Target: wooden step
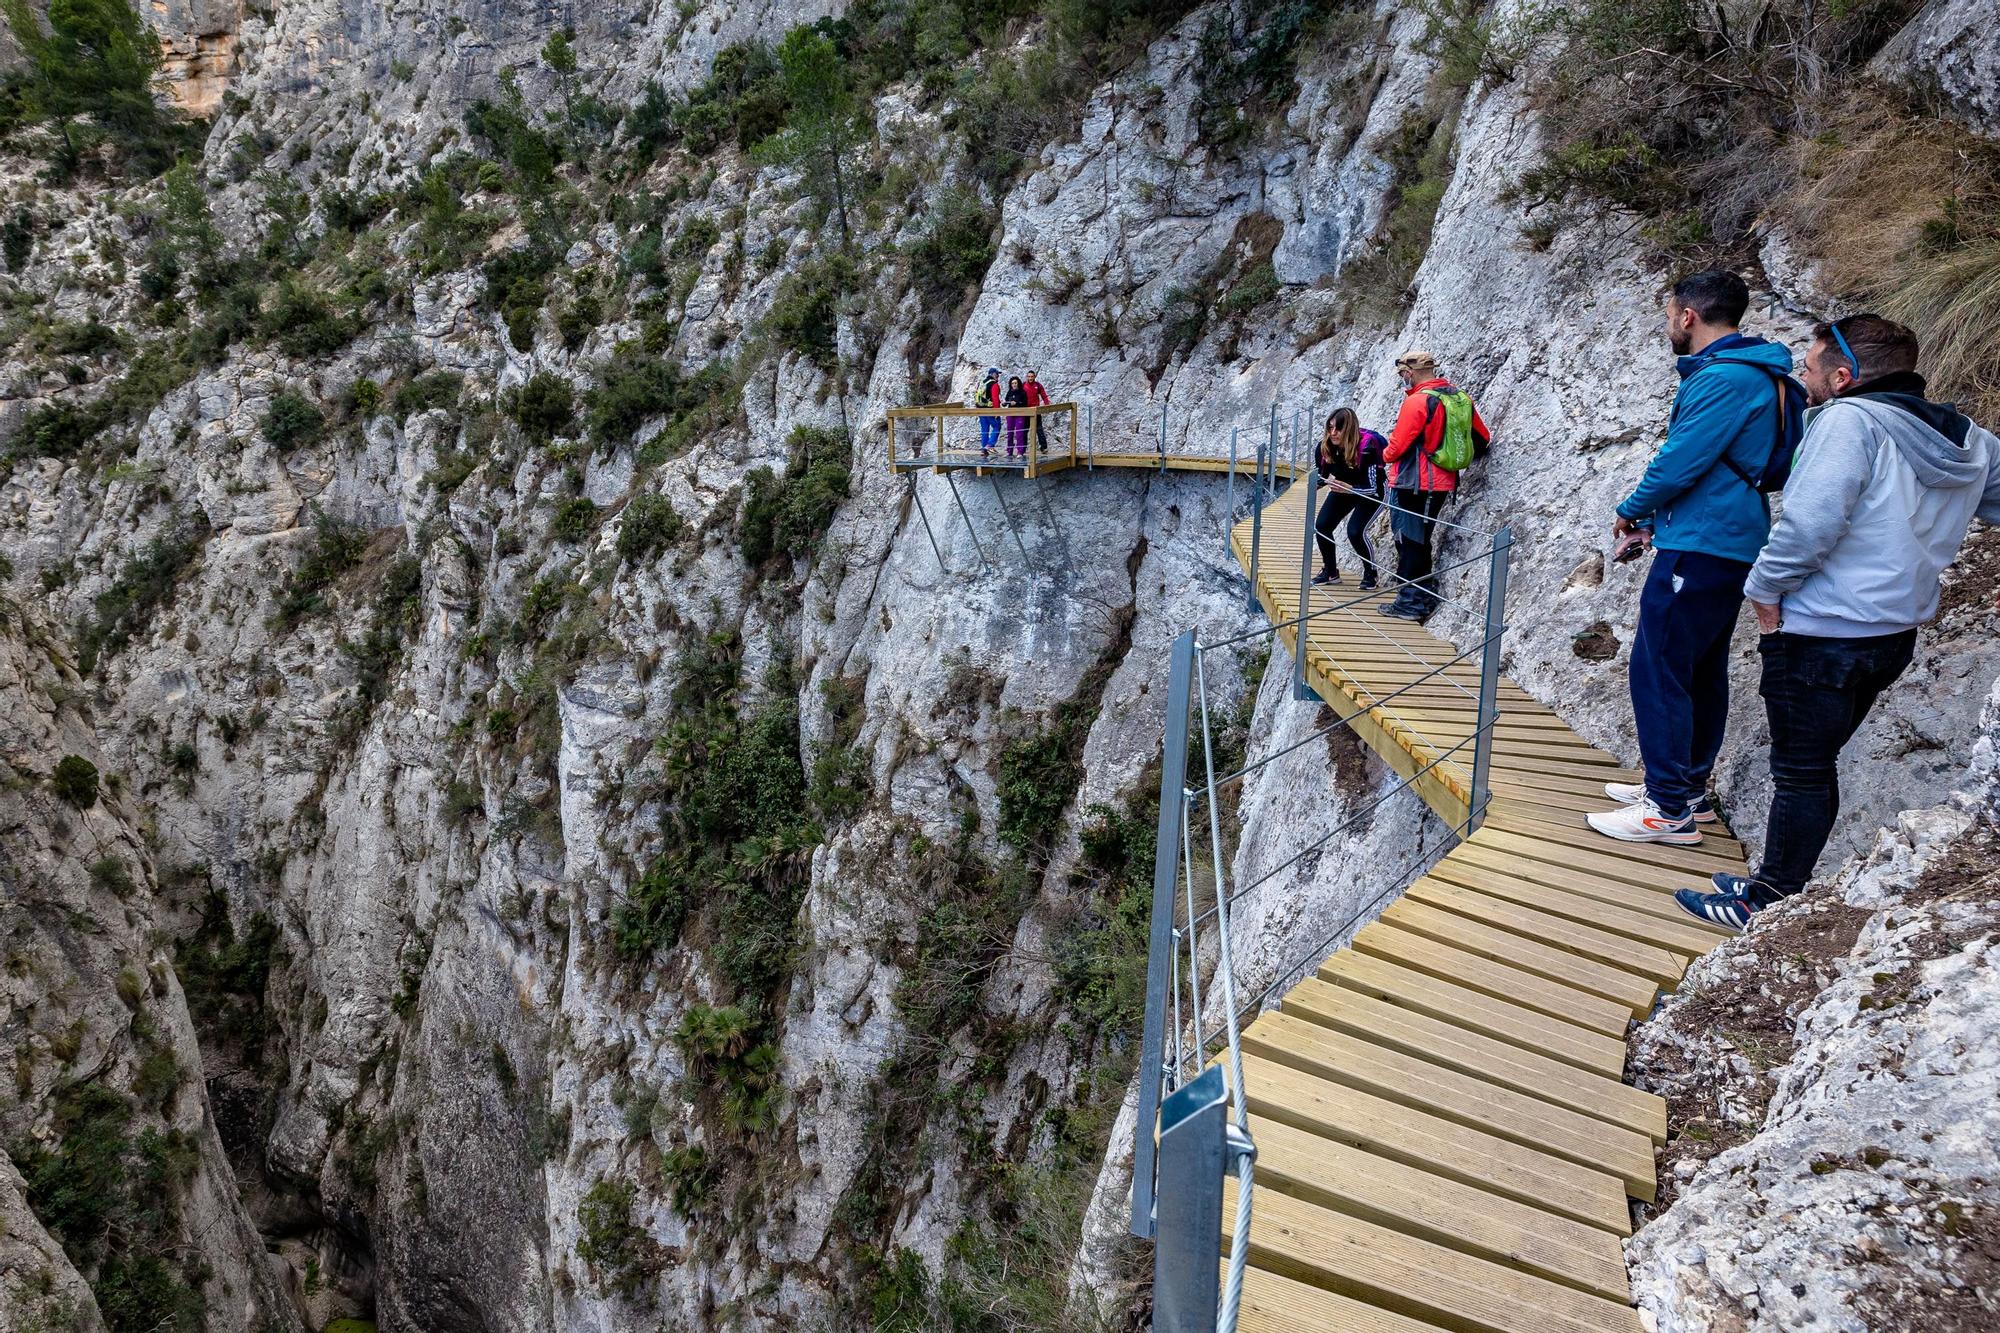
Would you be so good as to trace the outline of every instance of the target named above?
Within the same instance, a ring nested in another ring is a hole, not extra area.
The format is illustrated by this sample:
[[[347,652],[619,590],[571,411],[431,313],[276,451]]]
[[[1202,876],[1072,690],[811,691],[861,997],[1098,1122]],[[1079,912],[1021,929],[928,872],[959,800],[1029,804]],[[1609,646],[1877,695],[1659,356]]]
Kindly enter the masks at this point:
[[[1252,1266],[1246,1270],[1239,1310],[1238,1333],[1401,1333],[1435,1333],[1438,1325],[1417,1320]],[[1227,1258],[1221,1265],[1226,1278]]]
[[[1547,1057],[1309,977],[1286,995],[1280,1015],[1262,1015],[1257,1022],[1282,1016],[1300,1019],[1520,1094],[1528,1111],[1548,1114],[1549,1104],[1662,1143],[1666,1138],[1665,1100],[1622,1083],[1615,1074],[1608,1077],[1576,1069]],[[1641,1172],[1649,1189],[1652,1175],[1651,1148],[1635,1144],[1643,1161]]]
[[[1352,1033],[1323,1026],[1294,1011],[1262,1015],[1244,1035],[1244,1049],[1317,1078],[1388,1100],[1619,1179],[1627,1193],[1637,1197],[1652,1190],[1653,1145],[1643,1132],[1611,1124]]]
[[[1659,985],[1648,979],[1542,943],[1404,898],[1384,910],[1381,919],[1435,940],[1623,1004],[1636,1016],[1649,1014]]]
[[[1485,1191],[1380,1158],[1266,1118],[1252,1116],[1249,1130],[1258,1150],[1253,1184],[1258,1191],[1269,1189],[1488,1260],[1524,1268],[1540,1276],[1623,1302],[1630,1298],[1621,1246],[1609,1233]]]
[[[1670,894],[1679,887],[1704,887],[1708,872],[1700,869],[1689,870],[1649,855],[1653,850],[1663,850],[1647,844],[1626,844],[1605,838],[1603,850],[1544,842],[1540,839],[1486,825],[1473,835],[1473,840],[1524,859],[1557,865]]]
[[[1581,814],[1566,819],[1545,811],[1531,813],[1518,803],[1496,800],[1487,818],[1486,826],[1534,839],[1550,846],[1625,857],[1654,865],[1672,866],[1704,881],[1710,873],[1744,873],[1740,846],[1732,839],[1707,836],[1700,845],[1684,846],[1661,843],[1625,842],[1605,836],[1590,828]]]
[[[1667,950],[1515,905],[1426,877],[1414,882],[1406,892],[1408,898],[1503,929],[1671,985],[1681,977],[1688,960]]]
[[[1520,1005],[1622,1041],[1632,1016],[1627,1007],[1590,993],[1404,930],[1380,919],[1363,928],[1352,942],[1351,949]]]
[[[1658,913],[1638,910],[1569,888],[1554,887],[1537,882],[1538,863],[1517,862],[1521,874],[1504,874],[1452,854],[1431,869],[1430,875],[1443,881],[1681,953],[1699,956],[1722,941],[1717,932],[1699,926],[1683,912],[1680,922]],[[1634,888],[1633,893],[1651,892]]]
[[[1448,859],[1468,868],[1477,868],[1592,897],[1634,911],[1642,912],[1725,939],[1733,937],[1731,931],[1696,920],[1681,909],[1669,891],[1616,881],[1567,866],[1531,859],[1474,838],[1455,847]]]
[[[1466,1333],[1639,1333],[1637,1312],[1622,1304],[1276,1193],[1259,1190],[1252,1198],[1251,1262],[1259,1269]],[[1224,1216],[1234,1210],[1236,1183],[1225,1183]]]
[[[1626,1051],[1622,1037],[1608,1037],[1520,1005],[1349,949],[1338,952],[1320,965],[1318,979],[1498,1040],[1531,1050],[1614,1080],[1622,1076]]]
[[[1323,1137],[1623,1236],[1632,1231],[1624,1186],[1618,1177],[1415,1108],[1310,1074],[1246,1050],[1244,1056],[1245,1096],[1249,1111]]]

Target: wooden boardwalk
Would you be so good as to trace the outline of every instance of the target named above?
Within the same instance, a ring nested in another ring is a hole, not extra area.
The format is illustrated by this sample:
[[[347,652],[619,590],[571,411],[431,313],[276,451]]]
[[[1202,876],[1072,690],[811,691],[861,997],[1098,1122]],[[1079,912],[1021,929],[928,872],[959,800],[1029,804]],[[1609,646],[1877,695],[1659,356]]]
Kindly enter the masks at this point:
[[[1239,1326],[1248,1333],[1342,1330],[1389,1333],[1434,1329],[1553,1333],[1638,1329],[1619,1243],[1631,1230],[1628,1200],[1655,1197],[1654,1150],[1666,1137],[1665,1102],[1623,1083],[1626,1027],[1724,934],[1680,913],[1670,890],[1744,867],[1740,844],[1720,830],[1692,849],[1620,844],[1586,828],[1582,812],[1608,807],[1602,784],[1636,776],[1574,734],[1554,712],[1504,680],[1491,764],[1492,804],[1484,824],[1243,1033],[1245,1086],[1258,1153],[1251,1259]],[[1470,744],[1477,711],[1478,656],[1388,702],[1378,702],[1460,651],[1412,623],[1379,616],[1375,600],[1313,619],[1307,641],[1308,681],[1389,764],[1413,784],[1441,818],[1460,825],[1470,796]],[[1305,489],[1295,485],[1264,510],[1257,594],[1274,622],[1297,616]],[[1353,582],[1311,589],[1315,610],[1357,598]],[[1251,526],[1246,519],[1231,540],[1247,570]]]
[[[1637,1333],[1620,1241],[1632,1231],[1628,1200],[1655,1198],[1655,1151],[1667,1134],[1665,1102],[1623,1082],[1626,1031],[1698,956],[1728,936],[1679,912],[1670,892],[1719,870],[1747,874],[1740,845],[1718,824],[1697,848],[1621,844],[1590,831],[1583,813],[1608,807],[1603,784],[1637,777],[1576,735],[1555,712],[1503,678],[1489,770],[1493,798],[1484,823],[1243,1033],[1245,1091],[1257,1153],[1250,1261],[1238,1327],[1248,1333],[1422,1333]],[[1428,680],[1462,651],[1410,622],[1386,618],[1349,583],[1313,589],[1305,669],[1311,686],[1452,827],[1465,824],[1481,668],[1476,651]],[[1025,475],[1093,467],[1225,472],[1228,459],[1138,451],[1078,454],[1075,432],[1050,454],[1002,467],[950,443],[943,419],[979,413],[949,406],[890,413],[891,470]],[[1265,507],[1255,592],[1274,624],[1299,615],[1305,488],[1295,485]],[[926,418],[933,437],[897,453],[897,418]],[[1232,550],[1249,570],[1252,522],[1234,528]],[[1283,629],[1278,639],[1295,653],[1295,630]]]

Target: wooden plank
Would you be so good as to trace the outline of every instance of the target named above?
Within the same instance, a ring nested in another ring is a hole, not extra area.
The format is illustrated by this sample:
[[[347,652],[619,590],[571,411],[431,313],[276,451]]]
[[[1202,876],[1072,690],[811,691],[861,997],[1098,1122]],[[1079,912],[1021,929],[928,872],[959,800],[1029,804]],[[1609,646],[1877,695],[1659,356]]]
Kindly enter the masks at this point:
[[[1678,981],[1688,960],[1664,949],[1538,911],[1514,906],[1504,901],[1425,877],[1412,884],[1405,894],[1410,899],[1557,947],[1670,985]]]
[[[1645,844],[1624,844],[1604,838],[1604,851],[1553,844],[1498,828],[1483,827],[1473,837],[1484,845],[1526,860],[1561,866],[1668,893],[1679,887],[1701,887],[1706,879],[1706,871],[1692,871],[1647,858],[1654,846]]]
[[[1421,1322],[1385,1309],[1330,1292],[1253,1266],[1246,1269],[1238,1320],[1238,1333],[1436,1333],[1437,1324]],[[1226,1256],[1220,1266],[1226,1275]]]
[[[1503,1106],[1523,1106],[1530,1118],[1562,1108],[1627,1132],[1603,1138],[1603,1143],[1631,1153],[1629,1184],[1650,1191],[1653,1180],[1652,1152],[1645,1140],[1666,1141],[1666,1107],[1663,1099],[1621,1083],[1616,1075],[1599,1075],[1315,979],[1307,979],[1285,996],[1281,1015],[1263,1015],[1257,1022],[1292,1016],[1520,1094],[1525,1100],[1490,1098]],[[1533,1142],[1563,1156],[1569,1152],[1546,1141],[1547,1128],[1537,1130],[1497,1119],[1486,1124],[1489,1129],[1536,1134]],[[1600,1149],[1574,1149],[1608,1170],[1611,1162]],[[1591,1126],[1565,1118],[1565,1136],[1589,1133]],[[1292,1039],[1302,1041],[1311,1035],[1290,1024],[1277,1025]]]
[[[1320,1136],[1623,1236],[1631,1233],[1629,1208],[1620,1178],[1370,1093],[1301,1072],[1248,1051],[1244,1056],[1244,1089],[1248,1110]]]
[[[1614,804],[1602,789],[1602,785],[1580,780],[1555,780],[1552,785],[1527,785],[1517,780],[1495,784],[1495,796],[1523,807],[1538,807],[1544,809],[1544,818],[1555,814],[1565,821],[1572,816],[1610,810]],[[1724,820],[1701,825],[1706,845],[1719,840],[1725,848],[1735,843],[1734,851],[1741,846]]]
[[[1250,1258],[1257,1268],[1464,1333],[1639,1333],[1638,1313],[1628,1306],[1276,1193],[1254,1195]],[[1236,1185],[1232,1179],[1225,1184],[1224,1216],[1234,1210]]]
[[[1447,859],[1467,865],[1598,898],[1637,911],[1641,911],[1724,938],[1732,937],[1723,928],[1707,926],[1684,913],[1666,890],[1626,883],[1567,866],[1528,858],[1476,839],[1461,843]]]
[[[1724,938],[1682,913],[1679,921],[1651,911],[1644,911],[1565,887],[1549,886],[1529,877],[1538,863],[1515,862],[1523,876],[1503,874],[1453,855],[1433,867],[1429,873],[1436,879],[1682,953],[1702,955]],[[1631,888],[1631,893],[1644,894],[1650,891]]]
[[[1636,1016],[1648,1014],[1659,986],[1651,980],[1524,937],[1404,898],[1384,910],[1381,919],[1421,935],[1623,1004]]]
[[[1610,838],[1591,829],[1579,814],[1572,823],[1545,811],[1538,813],[1513,801],[1496,801],[1486,822],[1488,826],[1557,846],[1639,860],[1649,864],[1671,866],[1702,877],[1718,872],[1739,873],[1745,868],[1740,847],[1733,838],[1713,837],[1704,832],[1701,844],[1632,843]]]
[[[1304,1010],[1294,1008],[1262,1015],[1243,1034],[1244,1049],[1314,1077],[1357,1090],[1619,1179],[1625,1191],[1641,1198],[1653,1191],[1653,1142],[1642,1129],[1616,1125],[1387,1044],[1370,1035],[1314,1023]],[[1592,1076],[1578,1074],[1578,1083]]]
[[[1376,1157],[1266,1118],[1252,1116],[1249,1129],[1258,1151],[1254,1180],[1258,1191],[1268,1188],[1313,1205],[1346,1214],[1468,1254],[1523,1269],[1549,1279],[1622,1302],[1629,1299],[1629,1284],[1620,1246],[1609,1233],[1472,1187]]]
[[[1609,1037],[1622,1039],[1633,1016],[1626,1006],[1590,993],[1404,930],[1380,919],[1363,928],[1351,942],[1354,950],[1577,1024]]]
[[[1518,757],[1506,754],[1503,750],[1494,755],[1493,764],[1497,771],[1552,775],[1581,779],[1600,784],[1607,782],[1632,782],[1640,779],[1637,770],[1602,765],[1569,763],[1540,757]]]
[[[1622,1037],[1607,1037],[1511,1002],[1349,949],[1340,951],[1322,963],[1317,973],[1319,979],[1484,1035],[1614,1079],[1622,1077],[1626,1048]]]

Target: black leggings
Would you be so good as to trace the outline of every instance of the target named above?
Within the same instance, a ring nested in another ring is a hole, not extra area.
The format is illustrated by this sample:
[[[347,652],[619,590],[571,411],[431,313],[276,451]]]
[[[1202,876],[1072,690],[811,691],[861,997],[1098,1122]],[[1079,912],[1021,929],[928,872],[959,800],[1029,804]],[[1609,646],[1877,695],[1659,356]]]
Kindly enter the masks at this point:
[[[1338,573],[1337,553],[1334,537],[1344,516],[1348,542],[1362,562],[1363,581],[1373,584],[1376,580],[1376,570],[1371,547],[1366,535],[1366,528],[1379,509],[1379,501],[1374,497],[1350,491],[1334,490],[1327,495],[1320,508],[1316,524],[1316,539],[1323,569],[1330,573]]]

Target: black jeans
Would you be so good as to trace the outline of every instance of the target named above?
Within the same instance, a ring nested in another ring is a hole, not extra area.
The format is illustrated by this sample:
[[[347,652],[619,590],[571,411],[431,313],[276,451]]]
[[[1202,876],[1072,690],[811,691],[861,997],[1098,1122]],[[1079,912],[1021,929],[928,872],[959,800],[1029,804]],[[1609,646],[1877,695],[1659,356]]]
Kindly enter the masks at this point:
[[[1428,613],[1440,602],[1435,586],[1433,546],[1435,531],[1434,520],[1451,498],[1451,491],[1414,491],[1397,489],[1394,493],[1394,503],[1400,508],[1391,514],[1391,527],[1396,539],[1396,573],[1400,585],[1397,601]]]
[[[1750,564],[1697,552],[1663,549],[1656,551],[1644,586],[1627,675],[1648,793],[1666,816],[1681,817],[1704,792],[1723,742],[1728,710],[1728,662],[1731,636],[1740,612]]]
[[[1334,538],[1344,517],[1348,542],[1361,560],[1363,582],[1371,587],[1377,582],[1377,569],[1365,530],[1380,506],[1377,498],[1351,491],[1331,490],[1322,503],[1316,521],[1316,537],[1322,568],[1329,573],[1338,573],[1337,551]]]
[[[1760,642],[1763,665],[1760,691],[1766,703],[1772,740],[1770,763],[1774,786],[1763,861],[1756,875],[1777,898],[1795,894],[1807,886],[1839,811],[1838,755],[1882,692],[1902,674],[1912,659],[1917,632],[1910,630],[1878,637],[1826,638],[1780,632],[1764,635]]]

